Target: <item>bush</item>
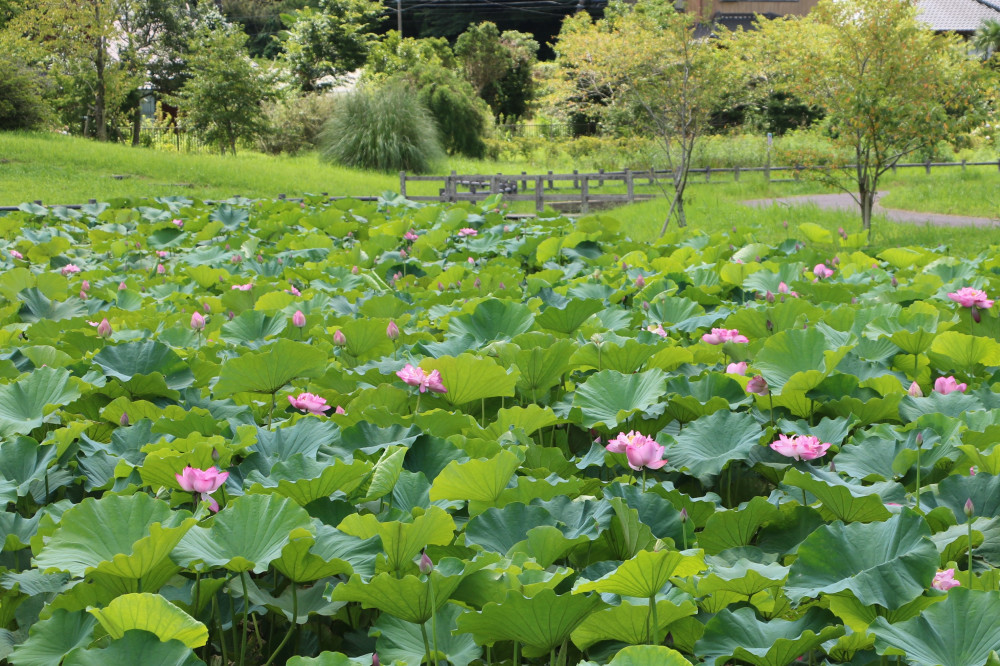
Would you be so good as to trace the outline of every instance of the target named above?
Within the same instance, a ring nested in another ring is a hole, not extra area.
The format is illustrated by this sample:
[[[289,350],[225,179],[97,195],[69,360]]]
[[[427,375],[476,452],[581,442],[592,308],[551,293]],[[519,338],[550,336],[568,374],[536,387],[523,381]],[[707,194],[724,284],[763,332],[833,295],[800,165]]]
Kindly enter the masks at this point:
[[[335,96],[328,94],[307,94],[286,99],[281,99],[264,105],[263,110],[267,125],[266,132],[257,140],[260,151],[273,154],[284,153],[293,154],[300,151],[313,149],[319,147],[319,138],[324,125],[330,118],[335,107]]]
[[[341,96],[321,135],[321,154],[323,158],[347,166],[390,172],[405,170],[419,173],[429,171],[432,165],[444,155],[432,115],[412,91],[405,86],[396,83],[378,87],[363,87]]]
[[[40,78],[22,65],[0,58],[0,130],[34,129],[45,125],[50,117],[50,110],[43,96],[44,91]]]

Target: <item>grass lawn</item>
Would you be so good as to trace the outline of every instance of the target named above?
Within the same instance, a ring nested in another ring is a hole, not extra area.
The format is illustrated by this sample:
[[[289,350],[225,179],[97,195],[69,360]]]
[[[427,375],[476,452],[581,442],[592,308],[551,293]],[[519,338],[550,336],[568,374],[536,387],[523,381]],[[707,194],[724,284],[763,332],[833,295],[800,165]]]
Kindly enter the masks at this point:
[[[0,138],[0,206],[38,199],[48,204],[85,202],[89,199],[183,195],[199,199],[217,199],[235,196],[266,197],[326,192],[332,195],[376,195],[387,190],[398,191],[398,176],[350,169],[322,163],[314,153],[291,157],[276,157],[246,152],[235,157],[206,154],[183,154],[112,144],[101,144],[85,139],[45,133],[1,133]],[[732,174],[717,174],[708,185],[696,174],[689,188],[689,220],[691,227],[709,232],[730,227],[746,228],[748,237],[764,241],[785,236],[784,221],[792,228],[804,222],[814,222],[835,230],[840,226],[851,232],[860,230],[859,216],[849,212],[824,211],[809,206],[788,208],[752,209],[738,205],[743,200],[835,191],[811,181],[767,183],[762,174],[744,174],[739,183],[728,182]],[[887,207],[930,212],[988,217],[1000,216],[1000,174],[995,167],[938,168],[929,176],[921,169],[907,169],[886,176],[880,188],[890,192],[880,203]],[[876,218],[872,243],[876,248],[908,244],[946,245],[958,253],[974,252],[1000,241],[1000,229],[954,229],[901,225]],[[643,240],[655,240],[670,203],[661,199],[620,208],[610,213],[630,227],[632,235]],[[531,162],[500,162],[453,159],[444,168],[467,173],[496,173],[545,172],[550,166]],[[408,183],[409,194],[436,194],[437,183]],[[623,191],[621,184],[608,184],[598,192]],[[655,188],[640,184],[636,191],[655,192]],[[531,210],[531,203],[517,205],[514,210]]]

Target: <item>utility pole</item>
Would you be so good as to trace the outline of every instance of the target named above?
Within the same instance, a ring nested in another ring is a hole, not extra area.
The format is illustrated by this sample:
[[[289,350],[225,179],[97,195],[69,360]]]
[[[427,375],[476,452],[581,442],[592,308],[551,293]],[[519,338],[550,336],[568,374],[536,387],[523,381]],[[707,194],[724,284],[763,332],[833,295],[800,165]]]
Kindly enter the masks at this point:
[[[403,34],[402,15],[401,0],[396,0],[397,18],[397,29],[401,39]]]

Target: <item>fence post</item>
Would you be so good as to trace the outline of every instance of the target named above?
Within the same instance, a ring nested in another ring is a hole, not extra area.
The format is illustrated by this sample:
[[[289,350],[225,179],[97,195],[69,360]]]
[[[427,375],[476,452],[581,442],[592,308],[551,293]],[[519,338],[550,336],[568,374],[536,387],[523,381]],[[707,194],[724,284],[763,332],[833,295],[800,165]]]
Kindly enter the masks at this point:
[[[603,187],[604,185],[604,180],[603,175],[606,171],[602,168],[601,167],[598,171],[600,175],[598,183],[599,187]]]
[[[498,185],[498,179],[496,175],[490,176],[490,194],[493,195],[497,193]]]
[[[740,167],[736,166],[734,170],[734,182],[739,182],[740,180]]]
[[[580,183],[577,177],[578,173],[579,173],[577,169],[574,169],[573,172],[574,177],[573,182],[573,188],[576,189],[580,187]]]
[[[549,190],[555,189],[551,177],[553,175],[553,171],[549,170],[548,174],[550,177],[548,181],[548,189],[551,189]]]
[[[400,183],[400,193],[402,197],[406,198],[406,171],[399,171]]]
[[[581,193],[581,214],[589,214],[589,175],[584,174],[582,178]]]
[[[966,159],[962,159],[961,164],[961,166],[963,173],[966,169]]]
[[[649,177],[649,181],[648,183],[650,186],[654,185],[655,177],[655,171],[651,166],[648,172]]]
[[[769,184],[771,180],[770,170],[771,168],[771,158],[770,149],[768,149],[765,167],[765,174],[766,180]]]
[[[283,200],[286,198],[286,194],[282,193],[280,193],[277,198],[279,199],[277,200]]]
[[[706,166],[705,173],[705,175],[706,183],[710,182],[711,168],[710,166]]]
[[[926,174],[930,175],[931,173],[931,164],[930,160],[925,161],[925,166]]]
[[[634,186],[633,175],[630,169],[625,169],[625,179],[627,194],[627,199],[628,203],[634,203],[635,198],[634,193]]]
[[[535,177],[535,182],[534,186],[535,192],[535,203],[536,211],[540,213],[544,211],[543,179],[541,175]]]
[[[97,199],[92,198],[88,200],[89,205],[90,204],[95,204],[97,203]]]
[[[522,192],[527,192],[526,172],[522,170],[521,174],[522,178],[521,179],[521,188],[520,188]]]

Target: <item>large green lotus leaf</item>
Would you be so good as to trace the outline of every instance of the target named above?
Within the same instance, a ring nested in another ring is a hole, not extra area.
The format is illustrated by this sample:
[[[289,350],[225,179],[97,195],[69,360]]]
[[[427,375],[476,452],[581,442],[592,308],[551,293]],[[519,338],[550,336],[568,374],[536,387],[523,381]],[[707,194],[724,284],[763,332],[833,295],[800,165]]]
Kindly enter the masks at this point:
[[[147,376],[156,373],[163,376],[167,386],[174,390],[185,388],[194,383],[194,376],[186,362],[168,346],[157,341],[147,340],[107,346],[93,357],[93,361],[104,370],[106,375],[126,382],[137,376]]]
[[[405,621],[420,624],[429,621],[433,613],[445,604],[465,577],[497,561],[498,556],[481,556],[471,561],[465,561],[454,558],[444,558],[435,564],[429,576],[434,588],[433,599],[425,577],[413,575],[398,577],[390,573],[381,573],[367,580],[358,575],[352,575],[348,581],[328,588],[327,597],[334,601],[351,601],[361,603],[364,608],[376,608]]]
[[[597,580],[579,583],[573,592],[587,592],[594,591],[634,597],[649,597],[659,592],[673,576],[687,577],[695,575],[705,570],[706,566],[703,556],[699,554],[688,555],[678,551],[659,550],[661,551],[641,551],[633,558],[624,562],[614,571]]]
[[[930,536],[930,530],[925,520],[914,512],[905,509],[885,522],[844,524],[839,522],[820,527],[801,544],[784,590],[792,600],[849,590],[864,604],[877,604],[889,609],[899,608],[928,589],[937,570],[939,556]]]
[[[529,656],[543,654],[567,640],[573,631],[586,617],[604,606],[599,595],[570,594],[558,595],[551,589],[543,589],[532,597],[525,597],[517,590],[509,590],[502,603],[490,602],[483,607],[482,611],[467,613],[458,618],[458,632],[471,633],[479,645],[492,645],[498,641],[511,640],[518,641],[526,647],[525,653]]]
[[[508,432],[512,427],[516,429],[520,428],[524,430],[526,435],[530,435],[541,429],[560,422],[559,418],[550,407],[544,407],[534,404],[530,404],[525,407],[519,406],[498,410],[495,421],[487,427],[487,432],[492,436],[498,439],[502,435]]]
[[[267,338],[276,336],[287,327],[287,318],[280,314],[273,316],[269,316],[263,312],[255,310],[248,310],[222,325],[221,329],[220,338],[226,342],[236,345],[244,345],[254,348],[261,346]]]
[[[338,490],[348,495],[360,486],[366,477],[371,473],[372,465],[364,460],[354,460],[349,463],[339,459],[332,464],[321,463],[297,453],[286,460],[277,463],[272,467],[270,477],[264,477],[252,472],[246,479],[254,484],[247,490],[247,494],[276,494],[291,498],[300,506],[304,506],[317,499],[331,496]]]
[[[755,497],[737,509],[715,512],[706,521],[704,530],[698,535],[698,544],[708,555],[715,555],[725,550],[750,544],[761,526],[777,517],[780,510],[763,497]]]
[[[19,292],[17,297],[23,304],[19,312],[21,320],[28,323],[32,323],[40,321],[57,321],[84,316],[88,313],[88,308],[85,302],[74,297],[63,301],[48,298],[38,289],[32,287]]]
[[[100,499],[87,498],[64,514],[54,534],[50,537],[35,558],[35,565],[43,571],[64,571],[78,577],[95,570],[123,578],[139,579],[147,574],[167,558],[175,546],[196,521],[188,512],[172,512],[167,502],[155,499],[143,492],[127,496],[106,495]]]
[[[921,596],[895,610],[889,610],[876,606],[863,604],[849,591],[829,595],[825,597],[831,611],[841,620],[844,625],[854,631],[865,633],[877,617],[884,617],[891,625],[916,617],[933,604],[942,602],[943,596]]]
[[[645,604],[634,604],[623,600],[621,605],[609,607],[589,615],[572,633],[571,637],[574,644],[582,650],[586,650],[592,645],[601,641],[613,640],[631,644],[638,644],[650,642],[651,620],[650,608],[647,599]],[[699,611],[693,600],[685,594],[673,594],[674,600],[657,599],[657,619],[656,636],[664,637],[667,627],[681,618],[695,615]]]
[[[189,531],[174,550],[173,558],[184,567],[205,570],[221,566],[236,572],[252,571],[257,574],[266,571],[271,561],[280,557],[283,549],[290,539],[303,537],[310,532],[311,519],[308,513],[291,499],[272,494],[264,495],[246,495],[233,499],[206,527],[198,526]]]
[[[829,612],[813,607],[798,619],[792,621],[775,619],[764,622],[757,619],[753,610],[747,607],[732,611],[725,609],[716,614],[705,626],[705,633],[695,646],[697,655],[716,665],[727,663],[732,658],[758,666],[786,666],[802,655],[820,646],[823,642],[842,635],[845,631],[843,626],[837,625]]]
[[[145,593],[132,593],[115,598],[105,609],[92,608],[87,610],[97,619],[112,638],[122,639],[127,631],[138,629],[154,634],[163,642],[175,640],[190,648],[204,646],[208,639],[208,631],[205,625],[199,622],[160,595]]]
[[[448,545],[453,541],[456,528],[454,520],[447,512],[437,506],[433,506],[410,522],[391,521],[381,522],[373,515],[350,514],[336,527],[343,532],[364,539],[379,536],[387,556],[387,566],[391,572],[403,570],[411,566],[416,556],[428,545]]]
[[[570,359],[571,366],[582,370],[593,369],[600,371],[612,370],[625,374],[630,374],[641,369],[658,350],[657,346],[644,344],[630,338],[618,344],[611,342],[605,342],[599,345],[592,343],[580,346]]]
[[[471,518],[465,526],[466,543],[481,546],[488,551],[506,554],[521,542],[527,539],[529,531],[535,528],[545,526],[555,526],[557,521],[543,506],[530,506],[520,503],[512,503],[500,508],[491,508]]]
[[[518,370],[509,372],[489,358],[481,358],[468,354],[461,354],[457,357],[447,356],[424,360],[421,364],[421,368],[428,372],[435,370],[439,371],[447,391],[443,396],[451,405],[456,406],[488,398],[513,396],[518,377]]]
[[[495,502],[506,487],[521,463],[521,457],[508,450],[504,450],[491,459],[475,459],[462,462],[452,460],[436,477],[430,489],[430,501],[442,500],[475,501],[491,504]]]
[[[667,447],[666,456],[672,467],[686,471],[708,486],[731,460],[747,460],[764,435],[763,429],[749,413],[722,410],[697,419],[676,436],[675,442]]]
[[[41,620],[31,625],[28,638],[16,647],[8,658],[9,663],[15,666],[59,666],[64,656],[79,647],[87,645],[91,640],[94,628],[97,623],[96,619],[83,611],[71,612],[57,608],[48,619]]]
[[[362,502],[372,501],[390,494],[401,476],[405,457],[409,449],[402,446],[388,447],[375,465],[370,483],[365,497]]]
[[[574,408],[579,408],[582,412],[582,426],[589,428],[602,424],[611,430],[637,412],[647,409],[658,402],[665,393],[666,372],[656,369],[641,373],[626,374],[613,370],[607,370],[591,375],[583,384],[578,386],[573,399]]]
[[[480,303],[472,313],[455,317],[450,320],[448,327],[449,335],[456,337],[471,336],[479,345],[494,340],[508,340],[530,329],[535,321],[530,308],[513,301],[494,299],[489,299]]]
[[[535,318],[536,324],[541,328],[555,331],[566,334],[571,334],[585,322],[592,315],[604,309],[604,305],[601,301],[594,299],[572,299],[563,308],[551,307],[547,308]]]
[[[740,550],[730,550],[718,556],[709,558],[707,562],[710,566],[710,573],[697,582],[699,595],[707,595],[722,592],[734,592],[748,598],[759,592],[782,585],[790,569],[775,562],[757,561],[738,556]],[[766,558],[757,558],[758,561]]]
[[[29,376],[14,383],[0,385],[0,434],[7,436],[14,434],[27,434],[47,421],[56,420],[55,409],[70,403],[80,397],[80,388],[71,378],[70,370],[51,368],[36,368]]]
[[[680,421],[686,423],[708,414],[724,409],[729,409],[750,402],[752,396],[748,396],[741,384],[732,378],[720,373],[710,373],[705,377],[693,382],[687,377],[674,378],[667,383],[669,401],[664,413]]]
[[[984,405],[976,396],[955,392],[946,395],[934,391],[926,397],[915,398],[907,395],[902,398],[899,404],[899,414],[906,421],[916,421],[922,416],[930,414],[941,414],[951,417],[958,418],[966,413],[984,409]]]
[[[385,613],[372,625],[369,635],[377,636],[376,651],[382,663],[394,662],[398,661],[405,664],[419,664],[426,655],[420,625],[398,619]],[[433,652],[436,645],[436,658],[442,663],[449,663],[455,666],[466,666],[481,656],[482,650],[470,635],[452,633],[457,627],[456,618],[463,613],[461,608],[453,604],[446,604],[435,615],[436,628],[428,621],[424,625]]]
[[[361,362],[392,354],[394,350],[393,342],[386,335],[386,329],[388,322],[384,320],[370,319],[350,319],[337,327],[345,338],[344,353],[351,358]]]
[[[315,581],[319,579],[342,574],[352,574],[354,570],[350,563],[337,557],[327,558],[316,552],[312,552],[317,539],[312,535],[291,539],[282,550],[281,557],[272,561],[273,566],[281,573],[295,583],[303,583]]]
[[[65,666],[106,666],[120,664],[167,666],[204,666],[204,662],[196,657],[191,648],[176,640],[162,642],[155,634],[142,630],[134,629],[125,632],[123,637],[113,641],[106,648],[78,649],[69,654],[63,664]]]
[[[520,372],[516,385],[523,395],[531,398],[533,402],[559,383],[564,374],[569,370],[570,359],[576,347],[572,341],[560,340],[545,348],[539,347],[514,351],[509,362],[516,366]]]
[[[879,493],[886,484],[864,486],[857,482],[850,483],[831,473],[823,473],[816,469],[813,473],[807,473],[795,468],[788,468],[782,481],[787,485],[804,489],[818,498],[821,503],[821,513],[830,518],[847,522],[872,522],[885,520],[891,515]]]
[[[813,321],[819,320],[825,312],[805,299],[786,298],[785,302],[777,302],[769,306],[767,311],[743,307],[726,320],[726,325],[737,329],[751,339],[761,339],[766,338],[774,332],[780,332],[794,327],[796,323],[804,320]],[[768,330],[768,321],[770,321],[772,329]],[[776,287],[770,290],[776,293]],[[801,328],[800,322],[797,328]]]
[[[924,666],[981,666],[989,661],[991,652],[1000,650],[1000,624],[996,621],[1000,613],[1000,593],[993,591],[979,591],[960,587],[949,591],[946,599],[923,611],[918,617],[891,625],[883,618],[877,618],[870,630],[875,634],[878,651],[884,654],[904,654],[908,663]]]
[[[286,666],[369,666],[373,663],[371,657],[357,658],[351,658],[341,653],[325,651],[321,653],[316,657],[311,658],[298,656],[293,656],[286,662]],[[387,663],[387,666],[393,666],[397,663],[393,661],[391,665]]]
[[[956,331],[946,331],[937,335],[930,347],[928,355],[934,367],[944,371],[958,370],[964,372],[972,372],[978,365],[987,366],[1000,366],[1000,343],[990,338],[964,334]]]
[[[58,487],[56,476],[61,472],[58,466],[50,467],[57,456],[57,447],[49,445],[41,446],[33,439],[26,437],[18,437],[4,443],[0,450],[0,474],[11,483],[9,501],[16,501],[17,497],[27,496],[33,486],[42,486],[43,493],[47,475],[50,493]]]
[[[637,510],[640,521],[649,527],[653,536],[658,539],[672,539],[675,546],[683,543],[685,529],[688,534],[689,543],[693,543],[695,527],[692,521],[684,521],[678,509],[668,500],[654,492],[645,492],[638,486],[615,483],[605,487],[604,496],[608,498],[617,497],[623,498],[629,507]]]
[[[691,662],[684,658],[682,654],[664,646],[640,645],[634,645],[623,649],[609,662],[607,666],[691,666]],[[592,662],[581,662],[580,666],[597,666]]]
[[[966,523],[965,503],[971,500],[973,507],[972,515],[990,518],[1000,517],[1000,477],[980,472],[973,476],[952,475],[942,480],[933,491],[922,495],[922,503],[926,502],[930,507],[943,506],[952,510],[959,524]]]
[[[295,378],[315,376],[325,371],[328,360],[326,354],[322,350],[303,343],[280,338],[274,343],[258,351],[253,351],[223,363],[218,380],[212,391],[218,397],[223,397],[242,392],[275,393]]]
[[[767,339],[763,347],[754,358],[753,365],[766,379],[773,392],[778,393],[793,375],[800,372],[821,371],[825,373],[834,369],[849,349],[840,347],[837,343],[828,339],[821,331],[814,327],[803,330],[795,329],[783,331]]]

